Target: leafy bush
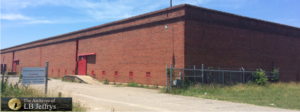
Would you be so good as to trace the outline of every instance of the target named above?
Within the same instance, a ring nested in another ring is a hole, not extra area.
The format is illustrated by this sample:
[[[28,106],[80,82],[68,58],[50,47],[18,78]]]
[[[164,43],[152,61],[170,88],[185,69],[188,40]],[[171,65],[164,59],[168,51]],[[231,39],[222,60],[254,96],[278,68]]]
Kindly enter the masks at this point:
[[[140,86],[136,83],[132,81],[133,82],[128,83],[127,86],[132,87],[138,87]]]
[[[109,80],[107,79],[105,79],[103,83],[105,84],[109,84]]]
[[[274,69],[271,73],[273,77],[270,79],[274,82],[278,82],[279,80],[278,76],[279,78],[279,73],[278,69],[274,68]]]
[[[258,70],[254,73],[252,73],[252,74],[254,78],[254,82],[259,85],[264,85],[268,84],[268,78],[266,76],[265,71],[261,70],[261,71],[257,69]]]

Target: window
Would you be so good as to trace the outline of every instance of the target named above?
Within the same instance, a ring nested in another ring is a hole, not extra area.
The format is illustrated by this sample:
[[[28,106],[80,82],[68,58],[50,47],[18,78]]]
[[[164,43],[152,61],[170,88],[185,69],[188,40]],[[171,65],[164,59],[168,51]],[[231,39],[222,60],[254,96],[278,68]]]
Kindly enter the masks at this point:
[[[133,77],[133,72],[129,72],[129,77]]]
[[[115,76],[118,76],[118,71],[115,71]]]
[[[105,71],[102,71],[102,75],[104,76],[105,75]]]
[[[151,77],[150,72],[146,72],[146,78],[150,78]]]

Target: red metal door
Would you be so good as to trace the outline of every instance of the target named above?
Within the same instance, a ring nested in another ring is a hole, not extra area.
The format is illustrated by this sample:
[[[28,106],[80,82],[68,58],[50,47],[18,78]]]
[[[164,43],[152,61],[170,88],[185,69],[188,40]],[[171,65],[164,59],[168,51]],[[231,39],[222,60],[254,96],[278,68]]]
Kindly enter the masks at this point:
[[[17,68],[17,61],[14,61],[13,64],[13,72],[16,72]]]
[[[86,56],[81,56],[79,57],[78,68],[78,75],[86,75],[86,70],[87,66],[86,61]]]

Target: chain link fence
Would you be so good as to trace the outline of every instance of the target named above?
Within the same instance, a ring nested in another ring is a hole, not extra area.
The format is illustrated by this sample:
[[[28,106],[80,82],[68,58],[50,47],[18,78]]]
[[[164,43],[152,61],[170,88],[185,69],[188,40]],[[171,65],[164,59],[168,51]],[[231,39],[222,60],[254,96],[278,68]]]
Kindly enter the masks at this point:
[[[240,83],[244,84],[250,81],[254,82],[256,78],[252,75],[258,70],[259,71],[264,71],[266,75],[264,76],[267,77],[269,81],[277,81],[279,80],[279,68],[275,69],[278,70],[277,72],[272,72],[275,70],[272,70],[252,69],[238,68],[231,68],[233,69],[227,68],[216,68],[210,67],[204,68],[203,64],[200,69],[196,69],[196,67],[192,68],[172,68],[171,64],[170,67],[166,67],[166,79],[167,77],[166,83],[166,87],[169,87],[170,89],[175,85],[179,86],[185,83],[189,83],[196,84],[200,83],[203,84],[210,84],[214,83],[215,84],[228,85],[232,85]]]

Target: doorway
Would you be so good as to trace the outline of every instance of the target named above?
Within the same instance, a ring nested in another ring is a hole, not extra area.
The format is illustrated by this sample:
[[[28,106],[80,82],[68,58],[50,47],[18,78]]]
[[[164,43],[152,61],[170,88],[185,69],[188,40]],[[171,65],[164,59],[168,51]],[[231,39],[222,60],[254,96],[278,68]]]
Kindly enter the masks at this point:
[[[14,60],[13,63],[13,71],[11,72],[17,72],[17,65],[19,65],[19,60]]]
[[[78,69],[78,75],[86,75],[86,70],[87,72],[86,68],[87,70],[87,60],[86,62],[87,58],[86,56],[79,56]]]

